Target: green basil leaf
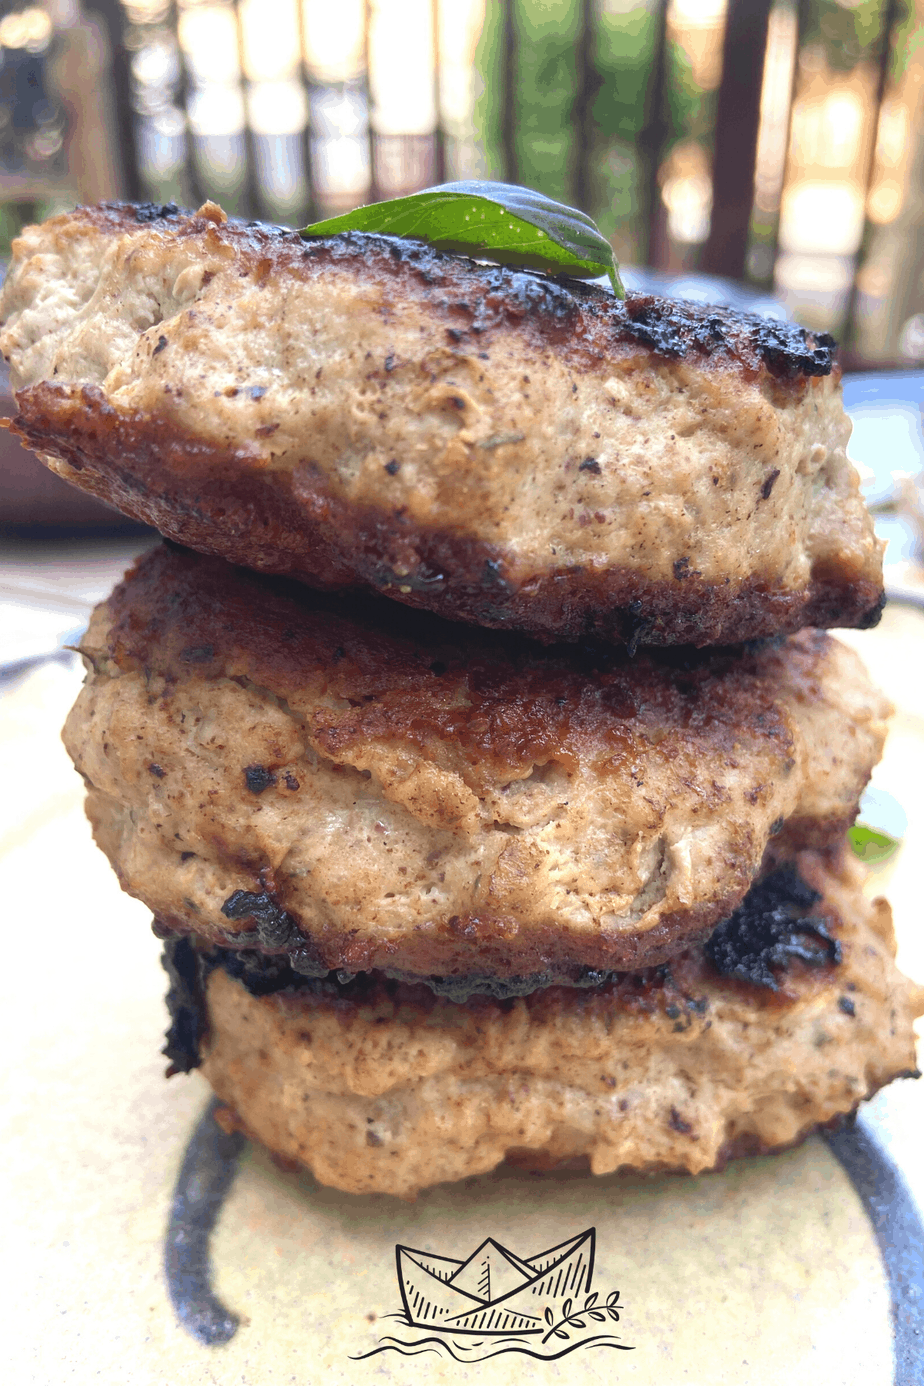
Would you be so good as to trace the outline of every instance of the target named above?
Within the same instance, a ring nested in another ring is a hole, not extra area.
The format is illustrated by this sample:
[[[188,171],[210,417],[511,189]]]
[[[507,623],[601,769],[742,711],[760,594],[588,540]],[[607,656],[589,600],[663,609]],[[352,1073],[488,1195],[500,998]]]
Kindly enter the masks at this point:
[[[352,212],[307,226],[299,233],[306,238],[326,236],[352,230],[423,239],[438,249],[471,254],[482,258],[586,279],[607,274],[617,297],[625,297],[611,246],[588,216],[522,187],[500,183],[472,181],[446,184],[401,198],[360,207]]]
[[[854,853],[863,861],[869,864],[883,861],[892,855],[900,845],[900,841],[889,834],[870,828],[860,822],[849,829],[848,837]]]

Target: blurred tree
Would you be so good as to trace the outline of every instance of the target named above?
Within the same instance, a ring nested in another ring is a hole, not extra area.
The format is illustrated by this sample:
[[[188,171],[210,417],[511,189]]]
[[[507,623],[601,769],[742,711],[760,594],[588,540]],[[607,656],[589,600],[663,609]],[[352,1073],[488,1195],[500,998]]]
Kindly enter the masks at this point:
[[[661,91],[655,90],[660,6],[607,7],[595,14],[586,67],[581,65],[578,45],[586,12],[598,9],[579,0],[498,0],[488,6],[476,60],[480,91],[475,117],[482,143],[485,176],[512,179],[566,203],[582,203],[625,255],[647,244],[648,184],[652,178],[650,152],[641,147],[645,133],[655,131],[659,159],[681,138],[708,137],[715,95],[697,86],[688,57],[676,41],[667,40]],[[588,125],[576,117],[590,103],[591,148],[577,149],[576,127]],[[504,148],[505,101],[513,104],[514,149]],[[508,75],[514,79],[505,96]]]
[[[811,0],[805,7],[804,27],[802,36],[804,44],[818,44],[822,47],[829,66],[835,70],[850,70],[859,62],[876,57],[881,44],[884,13],[887,7],[883,0],[859,0],[856,4],[846,5],[837,0]]]

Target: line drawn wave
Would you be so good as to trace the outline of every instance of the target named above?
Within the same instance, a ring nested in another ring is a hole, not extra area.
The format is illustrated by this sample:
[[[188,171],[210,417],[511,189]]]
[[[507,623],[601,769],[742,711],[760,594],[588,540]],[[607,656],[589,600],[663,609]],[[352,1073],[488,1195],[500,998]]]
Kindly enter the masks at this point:
[[[409,1342],[391,1337],[383,1339],[379,1346],[366,1353],[351,1357],[350,1360],[364,1360],[381,1353],[394,1350],[403,1356],[417,1356],[423,1351],[442,1351],[458,1362],[466,1363],[486,1360],[514,1351],[541,1361],[557,1361],[579,1348],[590,1347],[604,1347],[632,1352],[634,1347],[620,1343],[611,1335],[595,1335],[574,1342],[554,1354],[536,1352],[524,1347],[506,1344],[477,1358],[466,1356],[461,1358],[446,1340],[438,1338],[430,1338]]]

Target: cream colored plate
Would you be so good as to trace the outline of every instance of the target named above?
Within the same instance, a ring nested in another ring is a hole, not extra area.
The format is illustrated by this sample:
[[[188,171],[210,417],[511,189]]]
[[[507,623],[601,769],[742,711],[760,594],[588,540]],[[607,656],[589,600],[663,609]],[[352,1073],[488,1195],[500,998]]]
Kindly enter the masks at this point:
[[[829,1144],[818,1137],[782,1156],[734,1163],[723,1175],[655,1180],[526,1175],[509,1171],[424,1193],[414,1206],[384,1198],[355,1198],[318,1187],[308,1176],[281,1173],[260,1150],[245,1147],[211,1239],[212,1289],[241,1325],[224,1345],[204,1346],[179,1324],[164,1277],[165,1234],[178,1170],[208,1100],[199,1076],[163,1081],[164,978],[144,907],[121,894],[83,819],[81,784],[67,762],[56,733],[81,680],[76,664],[47,663],[7,688],[0,702],[5,794],[0,809],[5,941],[3,960],[4,1088],[7,1348],[15,1359],[5,1379],[17,1383],[201,1384],[511,1382],[525,1373],[539,1381],[673,1383],[912,1383],[924,1379],[911,1296],[894,1339],[892,1299],[902,1292],[901,1264],[879,1244],[904,1250],[907,1275],[921,1274],[920,1207],[924,1207],[924,1084],[899,1083],[871,1103],[857,1136],[845,1136],[836,1147],[845,1160],[868,1165],[859,1193]],[[488,1237],[525,1260],[592,1227],[596,1237],[592,1283],[581,1294],[619,1292],[620,1318],[552,1341],[561,1358],[542,1362],[516,1351],[482,1361],[457,1362],[438,1341],[408,1355],[382,1340],[431,1338],[388,1317],[401,1311],[394,1247],[464,1260]],[[899,859],[872,883],[895,904],[903,970],[924,979],[918,863],[924,859],[923,615],[893,607],[878,630],[848,638],[900,708],[877,783],[901,801],[912,822]],[[221,1172],[204,1166],[187,1194],[199,1198]],[[587,1331],[618,1335],[618,1346],[574,1345]],[[180,1307],[206,1283],[203,1275],[178,1286]],[[898,1166],[910,1194],[893,1182]]]

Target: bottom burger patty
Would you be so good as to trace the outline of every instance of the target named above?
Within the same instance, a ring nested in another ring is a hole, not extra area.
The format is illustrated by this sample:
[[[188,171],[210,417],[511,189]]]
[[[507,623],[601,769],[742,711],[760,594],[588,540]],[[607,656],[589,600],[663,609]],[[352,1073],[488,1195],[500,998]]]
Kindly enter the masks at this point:
[[[180,942],[168,946],[174,1021],[167,1044],[176,1071],[197,1062],[238,1125],[279,1155],[309,1167],[320,1182],[352,1193],[384,1192],[412,1199],[423,1187],[489,1171],[508,1156],[540,1165],[585,1156],[596,1175],[621,1169],[698,1172],[720,1167],[731,1154],[786,1147],[816,1127],[852,1110],[892,1078],[915,1073],[914,1016],[924,1010],[924,992],[898,973],[889,907],[862,895],[863,871],[851,856],[805,851],[791,868],[759,886],[708,944],[690,948],[666,965],[639,973],[614,974],[595,988],[552,987],[506,1001],[477,994],[461,1004],[436,995],[427,987],[373,973],[346,980],[299,978],[283,963],[258,964],[247,955]]]

